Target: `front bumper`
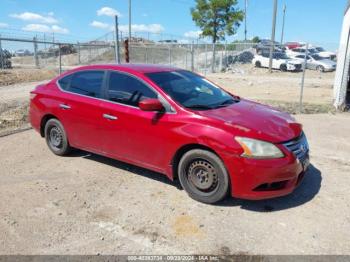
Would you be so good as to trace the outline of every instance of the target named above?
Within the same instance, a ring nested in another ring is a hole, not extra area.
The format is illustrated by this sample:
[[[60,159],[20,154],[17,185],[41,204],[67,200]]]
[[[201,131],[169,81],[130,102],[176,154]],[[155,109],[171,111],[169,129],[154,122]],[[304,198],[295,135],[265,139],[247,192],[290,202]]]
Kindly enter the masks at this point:
[[[325,67],[324,70],[326,72],[332,72],[336,70],[336,67]]]
[[[227,168],[231,179],[231,195],[237,198],[254,200],[267,199],[287,195],[294,191],[303,179],[308,164],[304,166],[296,156],[281,145],[281,148],[286,155],[284,158],[278,159],[263,160],[251,159],[231,155],[229,159],[228,158],[224,159]],[[304,160],[304,161],[308,162],[308,154]]]
[[[302,65],[300,64],[287,64],[287,70],[290,71],[301,71],[302,69]]]

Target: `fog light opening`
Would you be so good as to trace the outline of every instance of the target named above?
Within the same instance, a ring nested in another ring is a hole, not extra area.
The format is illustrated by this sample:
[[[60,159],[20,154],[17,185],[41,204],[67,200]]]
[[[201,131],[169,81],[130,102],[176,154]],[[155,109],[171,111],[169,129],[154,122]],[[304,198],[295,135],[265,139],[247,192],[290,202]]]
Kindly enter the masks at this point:
[[[260,185],[253,190],[254,191],[271,191],[283,189],[288,181],[286,180],[284,181],[282,181],[270,183],[265,183]]]

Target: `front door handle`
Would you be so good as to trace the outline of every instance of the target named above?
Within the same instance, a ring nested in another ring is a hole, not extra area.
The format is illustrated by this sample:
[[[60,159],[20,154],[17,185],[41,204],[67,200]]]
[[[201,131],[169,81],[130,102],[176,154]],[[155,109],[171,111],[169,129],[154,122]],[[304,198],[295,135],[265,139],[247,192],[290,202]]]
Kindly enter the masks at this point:
[[[107,114],[103,114],[103,117],[109,120],[116,120],[119,119],[115,116]]]
[[[60,104],[59,107],[66,110],[71,109],[71,106],[64,104]]]

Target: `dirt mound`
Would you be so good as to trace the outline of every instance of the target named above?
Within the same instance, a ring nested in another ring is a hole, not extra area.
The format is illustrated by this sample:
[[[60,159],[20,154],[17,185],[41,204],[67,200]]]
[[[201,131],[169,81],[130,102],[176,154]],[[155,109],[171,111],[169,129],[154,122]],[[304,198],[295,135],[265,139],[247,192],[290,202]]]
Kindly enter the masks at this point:
[[[39,81],[54,78],[57,74],[57,72],[53,70],[43,69],[10,69],[8,70],[0,70],[0,86],[5,86],[14,84],[19,83],[35,81]]]
[[[22,128],[25,126],[28,126],[28,109],[29,105],[27,101],[24,103],[17,104],[15,103],[11,104],[7,103],[1,103],[0,106],[0,135],[8,130],[14,130]]]

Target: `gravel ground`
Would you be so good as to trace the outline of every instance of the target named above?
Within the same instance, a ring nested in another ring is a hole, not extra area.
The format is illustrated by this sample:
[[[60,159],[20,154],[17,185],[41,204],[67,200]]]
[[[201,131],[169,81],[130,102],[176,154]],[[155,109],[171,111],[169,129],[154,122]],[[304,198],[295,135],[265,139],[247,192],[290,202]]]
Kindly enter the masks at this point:
[[[232,68],[232,70],[226,73],[208,74],[207,77],[214,82],[238,95],[255,100],[288,102],[299,102],[300,92],[300,86],[302,73],[273,71],[272,75],[266,68],[256,68],[249,64],[237,65]],[[322,105],[328,105],[332,104],[333,94],[333,88],[335,72],[325,73],[321,73],[307,69],[305,77],[305,84],[303,100],[306,103]]]
[[[113,160],[79,151],[67,157],[57,157],[50,152],[42,138],[32,130],[0,138],[0,254],[183,254],[190,253],[221,254],[350,254],[350,204],[349,200],[350,170],[350,114],[301,115],[297,117],[303,124],[310,141],[312,166],[300,187],[291,195],[277,199],[261,201],[247,201],[230,198],[217,205],[205,205],[190,199],[177,183],[170,182],[164,176]]]

